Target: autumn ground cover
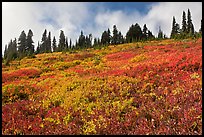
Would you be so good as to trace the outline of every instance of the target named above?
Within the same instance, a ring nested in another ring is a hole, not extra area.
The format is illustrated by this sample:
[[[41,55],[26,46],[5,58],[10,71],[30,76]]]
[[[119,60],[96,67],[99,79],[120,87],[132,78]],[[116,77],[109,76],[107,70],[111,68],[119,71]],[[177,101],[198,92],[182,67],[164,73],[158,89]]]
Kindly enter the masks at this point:
[[[132,43],[105,47],[101,49],[91,49],[75,52],[77,53],[60,53],[38,54],[34,59],[25,58],[19,61],[14,61],[8,66],[2,65],[2,134],[46,134],[132,134],[141,135],[145,134],[192,135],[202,135],[202,38],[195,40],[182,40],[178,41],[172,40],[168,40]]]

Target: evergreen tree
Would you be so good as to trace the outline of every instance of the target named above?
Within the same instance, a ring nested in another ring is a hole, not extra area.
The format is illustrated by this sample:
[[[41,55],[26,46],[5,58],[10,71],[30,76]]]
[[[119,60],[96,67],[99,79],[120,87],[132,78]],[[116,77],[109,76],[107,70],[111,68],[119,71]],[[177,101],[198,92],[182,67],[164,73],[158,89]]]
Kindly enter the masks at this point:
[[[7,43],[5,46],[4,55],[4,59],[8,58],[7,57],[8,52]]]
[[[175,26],[175,33],[177,36],[180,32],[180,27],[178,23],[176,23]]]
[[[92,34],[89,34],[88,39],[88,48],[92,47]]]
[[[88,36],[85,36],[84,48],[88,48],[89,38]]]
[[[77,49],[79,49],[78,41],[76,40],[74,48]]]
[[[58,49],[58,51],[62,51],[65,50],[66,45],[65,40],[65,36],[63,31],[61,29],[60,35]]]
[[[53,37],[52,46],[53,52],[56,52],[57,50],[57,48],[55,36]]]
[[[99,38],[98,37],[97,42],[98,46],[102,45],[101,44],[101,42]]]
[[[51,31],[50,33],[49,31],[48,36],[46,43],[46,52],[49,53],[51,52]]]
[[[107,40],[109,46],[110,43],[112,38],[111,37],[111,33],[109,27],[107,31],[108,35],[108,39]]]
[[[155,38],[151,31],[149,30],[148,29],[148,34],[147,38],[151,40]]]
[[[118,42],[119,44],[123,44],[124,43],[124,39],[122,34],[119,30],[118,37]]]
[[[93,47],[96,47],[98,44],[97,38],[94,38],[94,42]]]
[[[114,25],[113,28],[113,33],[112,42],[111,43],[115,45],[118,44],[119,44],[119,38],[118,31],[116,25]]]
[[[42,39],[41,44],[42,42],[40,49],[40,53],[45,53],[46,52],[47,42],[47,31],[46,28],[42,36]]]
[[[69,47],[68,42],[68,38],[66,36],[65,43],[65,50],[68,50]]]
[[[70,43],[69,48],[72,49],[72,42],[70,37]]]
[[[185,34],[187,33],[187,29],[186,16],[185,12],[183,10],[182,21],[182,29],[181,31],[184,35]]]
[[[85,41],[86,39],[83,33],[83,31],[81,31],[81,35],[79,36],[78,43],[79,48],[81,49],[85,47]]]
[[[145,41],[147,38],[148,34],[148,30],[146,26],[146,24],[144,24],[142,33],[143,35],[144,36],[142,37]]]
[[[12,59],[12,39],[8,44],[7,57],[6,59],[5,57],[6,63],[5,61],[6,65],[9,65],[9,63]]]
[[[40,52],[40,45],[38,40],[38,45],[36,49],[36,52],[34,53],[39,54]]]
[[[28,55],[29,56],[33,54],[34,54],[34,47],[33,43],[34,43],[32,39],[33,35],[33,33],[31,29],[29,29],[27,37],[26,51],[27,56]]]
[[[17,46],[17,42],[16,38],[15,38],[12,44],[12,58],[15,59],[18,57]]]
[[[104,45],[108,45],[109,43],[109,35],[107,31],[104,31],[102,34],[101,39],[101,43]]]
[[[26,35],[24,31],[22,31],[20,36],[19,37],[18,42],[19,40],[18,45],[19,43],[18,49],[19,57],[22,58],[26,56],[26,44],[27,46],[26,39]]]
[[[201,20],[201,26],[199,30],[200,33],[202,33],[202,18]]]
[[[160,27],[159,26],[158,38],[159,39],[163,39],[163,33]]]
[[[135,25],[131,25],[131,26],[126,34],[126,38],[127,42],[130,42],[128,43],[139,41],[142,37],[142,32],[141,28],[137,22]]]
[[[188,34],[193,35],[194,33],[194,28],[191,17],[191,13],[189,9],[188,8],[187,22],[187,33],[190,33]]]
[[[5,59],[6,61],[6,65],[8,65],[10,61],[11,61],[17,58],[18,54],[17,56],[17,45],[16,40],[15,38],[13,42],[12,39],[11,40],[8,44],[8,48],[6,47],[7,48],[6,51],[6,55]]]
[[[171,33],[170,38],[175,38],[176,32],[176,21],[174,16],[173,16],[172,29]]]

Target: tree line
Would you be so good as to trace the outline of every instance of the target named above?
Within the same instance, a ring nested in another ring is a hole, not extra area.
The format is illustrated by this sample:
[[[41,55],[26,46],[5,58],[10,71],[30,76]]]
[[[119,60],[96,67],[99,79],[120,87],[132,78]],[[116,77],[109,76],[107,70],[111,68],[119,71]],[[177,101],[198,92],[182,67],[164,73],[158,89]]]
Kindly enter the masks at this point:
[[[201,36],[202,30],[202,18],[201,21],[201,27],[199,31],[200,32],[195,32],[193,22],[192,24],[191,13],[189,9],[188,8],[187,14],[187,18],[186,15],[185,11],[183,11],[182,16],[182,25],[180,29],[180,26],[176,21],[175,17],[173,16],[172,28],[170,38],[175,39],[181,39],[195,37]]]
[[[118,29],[116,25],[113,25],[112,36],[109,28],[103,32],[100,38],[94,38],[94,40],[92,34],[84,35],[83,30],[74,44],[70,38],[68,42],[68,37],[65,35],[63,30],[60,31],[59,41],[57,45],[55,36],[51,40],[51,32],[46,30],[43,32],[41,41],[39,42],[35,51],[32,38],[33,37],[33,33],[31,29],[29,29],[27,36],[24,30],[23,30],[20,35],[17,43],[17,39],[11,40],[5,47],[4,53],[4,57],[2,57],[6,64],[9,64],[10,61],[16,59],[21,59],[25,57],[35,57],[36,54],[56,52],[68,52],[76,50],[91,48],[99,48],[110,45],[114,45],[126,43],[159,39],[163,39],[167,38],[159,26],[158,34],[156,38],[148,28],[146,24],[144,24],[142,29],[138,23],[135,24],[130,26],[124,38],[123,34]],[[181,39],[193,37],[197,37],[201,36],[202,30],[202,19],[201,22],[201,27],[199,32],[195,32],[194,27],[192,22],[190,10],[188,8],[187,19],[186,18],[186,14],[183,10],[182,21],[182,25],[181,29],[174,16],[173,15],[172,29],[170,37],[172,39]],[[92,38],[94,43],[92,45]]]

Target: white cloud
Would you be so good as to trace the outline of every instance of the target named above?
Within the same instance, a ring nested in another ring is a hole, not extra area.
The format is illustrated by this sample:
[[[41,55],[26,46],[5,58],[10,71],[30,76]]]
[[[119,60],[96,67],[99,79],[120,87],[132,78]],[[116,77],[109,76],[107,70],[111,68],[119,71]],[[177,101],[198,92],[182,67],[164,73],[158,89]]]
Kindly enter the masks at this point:
[[[24,30],[26,34],[30,28],[32,30],[34,34],[33,39],[35,43],[33,44],[37,47],[37,41],[41,41],[41,38],[43,33],[46,28],[48,30],[46,31],[51,31],[51,37],[55,36],[57,41],[58,41],[60,30],[63,30],[65,34],[68,38],[72,38],[74,39],[78,37],[80,33],[81,25],[82,27],[83,22],[85,22],[89,15],[88,11],[88,7],[89,7],[88,3],[70,3],[72,2],[65,3],[59,2],[61,3],[53,3],[49,2],[45,3],[39,2],[41,3],[33,2],[3,2],[2,5],[2,29],[3,27],[2,34],[2,53],[3,53],[5,46],[10,40],[11,39],[18,38],[23,30]],[[51,23],[48,22],[51,21]]]
[[[149,29],[153,31],[154,35],[156,35],[158,31],[158,26],[161,26],[161,28],[166,35],[169,36],[170,36],[172,24],[173,16],[175,16],[176,20],[176,21],[180,26],[181,28],[182,22],[182,15],[183,11],[185,11],[187,16],[187,11],[189,7],[191,13],[192,19],[194,26],[195,30],[198,31],[200,27],[200,23],[202,16],[202,3],[200,2],[160,2],[162,3],[155,4],[150,6],[150,9],[147,15],[143,18],[142,22],[147,23],[147,26],[149,26]]]
[[[160,26],[163,32],[168,36],[170,36],[173,16],[175,16],[176,20],[176,22],[180,24],[180,26],[182,25],[181,20],[182,22],[182,15],[183,11],[185,11],[187,16],[187,12],[188,8],[190,9],[193,22],[195,30],[198,31],[200,28],[200,23],[202,16],[202,3],[200,2],[159,2],[161,3],[156,3],[149,6],[149,10],[147,14],[145,15],[141,14],[137,11],[133,11],[131,14],[120,10],[114,11],[105,11],[100,13],[96,15],[95,22],[99,25],[103,27],[108,27],[112,29],[113,24],[116,24],[119,30],[121,30],[122,34],[125,35],[127,31],[131,24],[139,23],[138,24],[140,25],[141,29],[145,23],[146,24],[148,28],[152,31],[154,35],[157,35],[159,27]]]
[[[106,31],[108,27],[111,31],[113,27],[113,25],[116,25],[118,29],[118,31],[119,29],[124,36],[132,23],[133,24],[134,24],[141,19],[141,18],[140,14],[136,11],[131,14],[129,14],[123,11],[120,10],[116,11],[106,11],[102,13],[97,14],[95,18],[95,23],[99,26],[103,28],[103,32],[105,28]]]
[[[149,6],[149,10],[146,15],[142,14],[134,9],[132,13],[121,10],[116,10],[108,9],[103,4],[83,2],[84,3],[75,2],[71,3],[71,2],[64,3],[64,2],[22,2],[2,2],[2,52],[4,51],[4,47],[11,39],[18,38],[23,29],[27,34],[30,28],[34,34],[33,38],[35,46],[37,46],[37,42],[40,41],[44,30],[51,31],[51,37],[55,36],[58,42],[60,30],[63,30],[66,36],[72,39],[72,43],[75,43],[76,38],[80,35],[80,32],[82,29],[85,35],[92,33],[93,37],[101,37],[102,32],[109,28],[112,33],[112,28],[114,23],[124,36],[125,35],[131,24],[139,23],[142,28],[144,24],[147,24],[147,27],[152,31],[154,35],[157,35],[159,25],[161,28],[168,37],[170,34],[172,22],[172,17],[175,16],[177,23],[181,24],[182,15],[183,9],[187,14],[187,9],[189,8],[191,12],[193,23],[196,31],[198,31],[200,27],[200,23],[202,16],[202,2],[175,2],[177,3],[172,2],[168,3],[164,2],[154,4]]]

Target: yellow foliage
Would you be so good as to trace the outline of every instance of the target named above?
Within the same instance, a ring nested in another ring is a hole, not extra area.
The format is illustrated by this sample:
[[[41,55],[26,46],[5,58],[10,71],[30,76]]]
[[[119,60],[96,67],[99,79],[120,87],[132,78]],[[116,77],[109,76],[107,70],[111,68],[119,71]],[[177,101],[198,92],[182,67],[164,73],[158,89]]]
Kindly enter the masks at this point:
[[[146,56],[142,54],[143,55],[139,55],[131,59],[130,62],[136,63],[134,62],[140,62],[147,59],[147,57]]]
[[[96,129],[95,128],[96,126],[92,120],[91,121],[85,122],[84,126],[82,128],[82,134],[86,134],[87,135],[92,134],[96,134]]]

